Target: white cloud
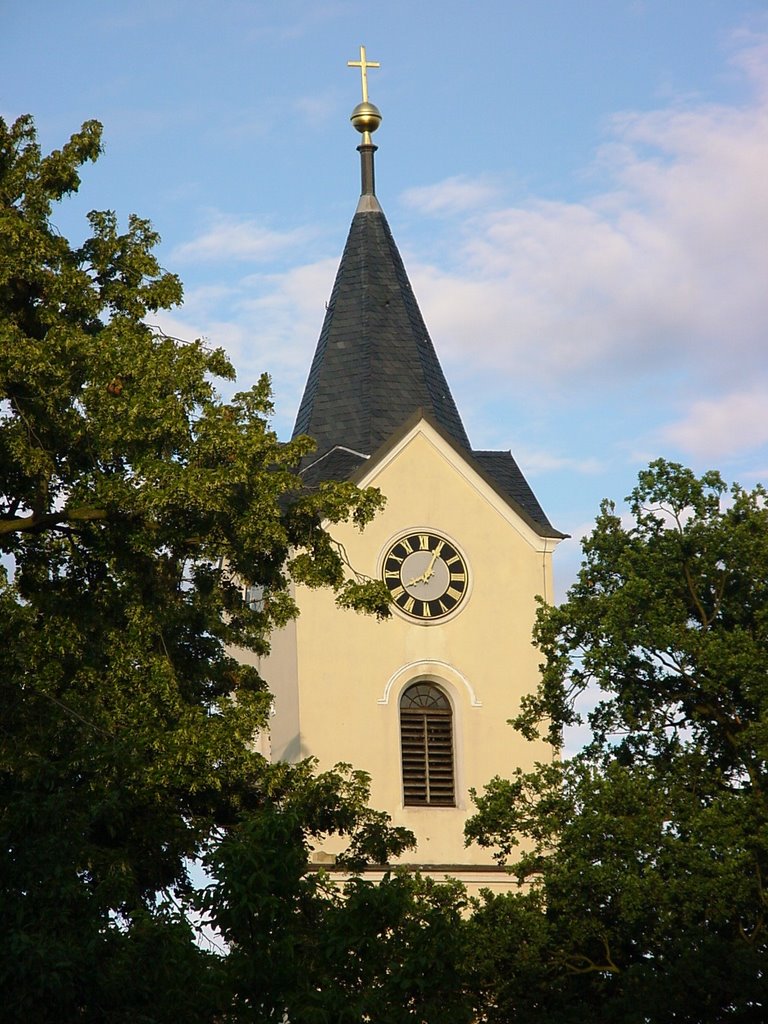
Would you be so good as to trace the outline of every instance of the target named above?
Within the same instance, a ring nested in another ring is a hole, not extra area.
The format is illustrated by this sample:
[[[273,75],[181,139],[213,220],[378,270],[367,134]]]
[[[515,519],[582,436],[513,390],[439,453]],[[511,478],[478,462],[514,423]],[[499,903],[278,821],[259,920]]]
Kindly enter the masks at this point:
[[[531,473],[570,470],[578,473],[591,475],[603,472],[606,468],[600,460],[592,457],[584,458],[573,458],[541,450],[527,449],[523,446],[517,446],[514,453],[517,462],[525,467],[526,473]]]
[[[271,375],[277,400],[275,424],[283,437],[289,432],[319,333],[336,269],[336,258],[298,267],[277,275],[250,274],[229,280],[227,285],[194,287],[187,289],[182,308],[173,314],[160,314],[152,319],[167,333],[183,339],[202,337],[225,350],[238,370],[238,387],[248,387],[265,371]],[[233,388],[225,387],[227,394]]]
[[[172,259],[181,262],[196,262],[267,261],[282,253],[303,243],[310,234],[305,230],[273,231],[252,220],[242,220],[228,215],[214,214],[210,227],[195,238],[174,248],[170,255]]]
[[[661,437],[685,451],[710,457],[742,451],[766,441],[768,290],[765,285],[768,262],[768,65],[754,56],[765,42],[752,39],[737,61],[754,86],[750,99],[739,106],[688,102],[655,111],[616,115],[594,166],[602,186],[581,202],[531,201],[503,206],[492,181],[455,177],[405,194],[410,207],[433,216],[428,235],[431,252],[396,232],[424,316],[456,387],[458,372],[464,372],[465,405],[474,390],[482,390],[484,408],[495,391],[523,403],[535,395],[541,404],[564,395],[598,410],[607,403],[620,410],[623,394],[648,395],[647,427],[623,448],[653,448]],[[269,275],[231,276],[213,289],[190,289],[180,316],[229,350],[246,381],[265,368],[274,374],[279,413],[288,417],[297,406],[339,257],[335,252],[330,258]],[[289,254],[314,231],[273,231],[254,221],[215,215],[207,229],[173,253],[173,259],[255,262]],[[582,473],[600,473],[614,438],[606,436],[599,460],[531,453],[523,460],[528,468],[570,468]],[[659,429],[660,415],[671,420],[670,402],[677,408],[675,421]],[[661,389],[666,388],[666,408],[652,408]]]
[[[335,95],[327,93],[301,96],[294,101],[293,106],[300,116],[303,123],[314,128],[326,125],[338,109],[338,101]]]
[[[602,385],[672,371],[688,374],[692,387],[718,382],[735,390],[756,375],[768,380],[768,362],[763,356],[768,319],[768,187],[768,96],[766,67],[754,58],[754,49],[739,59],[754,78],[752,99],[740,107],[701,103],[648,112],[617,115],[609,126],[610,138],[599,154],[596,169],[605,187],[582,202],[531,202],[482,211],[460,223],[449,220],[461,203],[450,206],[451,182],[434,185],[434,202],[424,188],[422,209],[443,214],[454,241],[440,237],[440,255],[431,261],[408,259],[411,276],[429,326],[444,351],[458,359],[468,352],[486,370],[511,372],[522,390],[535,381],[564,387]],[[442,255],[451,252],[450,268]]]
[[[733,392],[716,398],[696,400],[682,419],[665,427],[662,432],[662,437],[676,445],[683,451],[696,457],[721,458],[758,448],[768,442],[768,388],[756,388],[748,391]]]
[[[239,322],[247,327],[250,333],[247,360],[273,372],[276,366],[295,383],[300,376],[302,386],[309,367],[325,313],[325,304],[330,295],[337,263],[336,258],[294,268],[283,274],[262,278],[250,277],[242,282],[243,298],[237,307]]]
[[[164,334],[181,342],[189,343],[206,337],[205,332],[196,328],[192,319],[165,311],[159,311],[147,317],[147,323],[153,328],[157,329]]]
[[[401,199],[408,206],[427,214],[463,213],[486,206],[498,197],[498,188],[485,178],[471,179],[465,176],[454,176],[432,185],[409,188],[402,194]]]

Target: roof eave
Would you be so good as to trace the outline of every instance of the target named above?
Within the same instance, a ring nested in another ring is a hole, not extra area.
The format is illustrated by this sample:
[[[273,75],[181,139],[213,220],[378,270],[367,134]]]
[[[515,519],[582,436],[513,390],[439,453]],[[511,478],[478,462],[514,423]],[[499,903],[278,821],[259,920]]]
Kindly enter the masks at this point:
[[[510,495],[501,488],[498,482],[478,462],[473,456],[471,451],[461,445],[444,429],[423,408],[419,408],[405,420],[381,446],[361,465],[352,472],[348,478],[351,482],[359,484],[362,479],[370,474],[409,433],[422,421],[426,422],[452,450],[457,456],[464,460],[481,479],[540,537],[556,540],[567,539],[570,535],[557,530],[553,527],[538,521]]]

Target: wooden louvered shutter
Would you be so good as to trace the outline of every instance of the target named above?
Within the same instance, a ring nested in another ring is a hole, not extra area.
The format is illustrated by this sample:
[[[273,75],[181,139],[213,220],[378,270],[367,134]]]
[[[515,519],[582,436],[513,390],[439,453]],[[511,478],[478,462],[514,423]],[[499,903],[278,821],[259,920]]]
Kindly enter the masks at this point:
[[[402,769],[405,805],[455,806],[452,722],[452,711],[446,696],[434,685],[422,682],[410,686],[403,694],[400,705]]]

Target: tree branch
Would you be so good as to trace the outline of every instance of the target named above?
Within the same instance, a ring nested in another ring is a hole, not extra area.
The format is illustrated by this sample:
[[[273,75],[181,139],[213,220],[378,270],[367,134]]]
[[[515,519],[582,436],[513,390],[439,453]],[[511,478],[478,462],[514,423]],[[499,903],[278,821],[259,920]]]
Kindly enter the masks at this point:
[[[597,963],[585,955],[565,956],[565,962],[566,969],[573,974],[584,974],[600,972],[620,973],[620,969],[613,960],[607,940],[603,938],[603,944],[605,952],[605,963]]]
[[[689,593],[696,609],[700,617],[702,628],[707,631],[713,619],[707,616],[706,611],[696,592],[688,563],[684,561],[683,569]]]
[[[80,507],[71,509],[65,508],[59,511],[47,513],[34,513],[29,516],[21,517],[12,516],[0,518],[0,536],[15,533],[36,532],[66,524],[103,520],[107,519],[108,515],[106,509],[98,508]]]

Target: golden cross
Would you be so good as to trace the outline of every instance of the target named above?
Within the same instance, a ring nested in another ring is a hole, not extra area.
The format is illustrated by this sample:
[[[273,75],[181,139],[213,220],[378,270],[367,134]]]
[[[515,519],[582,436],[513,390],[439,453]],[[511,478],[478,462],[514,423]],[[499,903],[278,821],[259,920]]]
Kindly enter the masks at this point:
[[[364,104],[368,102],[368,95],[367,72],[367,68],[379,68],[381,63],[367,61],[365,47],[361,45],[360,50],[360,61],[347,61],[349,67],[358,67],[361,69],[362,89],[362,96]]]

